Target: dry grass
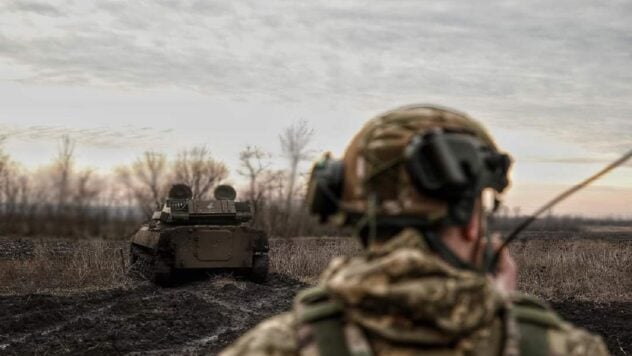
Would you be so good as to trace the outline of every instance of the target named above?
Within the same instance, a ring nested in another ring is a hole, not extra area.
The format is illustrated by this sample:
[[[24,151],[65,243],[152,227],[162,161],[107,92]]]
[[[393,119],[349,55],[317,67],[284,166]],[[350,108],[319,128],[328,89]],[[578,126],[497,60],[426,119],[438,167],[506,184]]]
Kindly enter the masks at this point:
[[[308,283],[315,283],[319,275],[333,257],[356,254],[360,252],[360,245],[355,239],[349,238],[338,238],[324,237],[321,238],[272,239],[270,243],[270,251],[271,271],[288,275]]]
[[[514,244],[510,250],[520,266],[519,289],[552,300],[576,299],[598,301],[632,301],[632,240],[585,240],[536,239]],[[105,241],[73,241],[70,249],[60,252],[43,243],[36,243],[31,255],[15,258],[0,258],[0,293],[27,293],[82,289],[95,289],[129,285],[130,280],[125,273],[127,258],[126,243],[116,243]],[[315,283],[320,273],[334,256],[358,254],[360,250],[358,242],[350,238],[300,238],[296,239],[271,239],[271,271],[288,275],[308,283]]]
[[[130,281],[124,272],[126,268],[127,256],[121,248],[112,247],[112,243],[102,240],[90,240],[75,242],[68,251],[63,252],[52,250],[43,244],[35,244],[32,254],[26,258],[0,259],[0,293],[26,293],[51,292],[62,290],[106,288],[128,284]]]
[[[565,241],[553,240],[533,240],[513,245],[511,250],[520,268],[518,286],[520,290],[537,295],[549,300],[559,300],[574,299],[598,301],[632,301],[632,241],[578,240]]]
[[[535,294],[548,300],[560,300],[573,299],[599,301],[632,301],[632,241],[578,240],[569,240],[539,239],[521,242],[512,246],[511,251],[519,266],[518,288],[524,292]],[[272,240],[272,251],[271,266],[273,271],[290,275],[301,280],[312,283],[316,281],[318,275],[326,266],[331,257],[339,255],[357,254],[360,250],[359,244],[354,239],[328,238],[320,239],[303,238],[287,240]]]

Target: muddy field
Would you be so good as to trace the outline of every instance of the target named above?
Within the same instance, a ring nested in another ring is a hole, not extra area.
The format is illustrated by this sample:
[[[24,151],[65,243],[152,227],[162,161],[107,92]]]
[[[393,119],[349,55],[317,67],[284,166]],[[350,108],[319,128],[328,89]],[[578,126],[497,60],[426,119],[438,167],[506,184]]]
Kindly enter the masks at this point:
[[[564,301],[551,304],[560,315],[576,324],[601,335],[606,343],[612,355],[616,355],[623,356],[632,355],[632,303],[628,302],[602,302],[598,303],[585,301]]]
[[[160,355],[183,354],[215,354],[238,336],[261,320],[289,308],[292,297],[304,284],[275,274],[267,284],[259,285],[245,281],[235,281],[226,277],[216,277],[206,281],[195,281],[175,288],[161,289],[142,282],[134,288],[78,293],[61,296],[47,294],[0,296],[0,353],[20,355],[29,354],[145,354]],[[613,355],[626,355],[632,350],[631,303],[603,303],[568,302],[555,304],[556,309],[565,317],[591,330],[603,334]]]
[[[47,294],[0,296],[0,354],[149,354],[158,355],[216,353],[233,340],[242,332],[266,317],[288,309],[295,292],[303,286],[300,282],[274,274],[266,285],[259,285],[226,277],[214,277],[205,281],[195,281],[173,288],[161,289],[143,282],[132,288],[76,293],[58,296]]]
[[[187,282],[173,288],[165,289],[155,287],[144,281],[131,281],[119,286],[91,288],[45,290],[37,292],[0,293],[0,354],[16,355],[31,354],[143,354],[160,355],[183,354],[215,354],[246,330],[267,317],[289,308],[293,297],[305,284],[286,275],[274,274],[266,284],[260,285],[226,276],[212,276]],[[613,355],[632,355],[632,302],[563,300],[552,304],[566,318],[588,329],[603,335]],[[0,239],[0,260],[24,260],[37,259],[40,242]],[[60,259],[70,257],[77,245],[64,241],[46,242],[45,250]],[[117,242],[105,247],[115,257],[126,244]]]

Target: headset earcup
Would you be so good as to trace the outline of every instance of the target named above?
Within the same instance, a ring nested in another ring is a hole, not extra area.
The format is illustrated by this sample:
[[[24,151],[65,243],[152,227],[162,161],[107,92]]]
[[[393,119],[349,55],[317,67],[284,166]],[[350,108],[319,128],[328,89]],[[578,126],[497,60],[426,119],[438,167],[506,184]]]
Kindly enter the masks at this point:
[[[328,217],[338,212],[342,189],[344,173],[343,162],[338,160],[327,159],[316,164],[313,169],[310,181],[310,185],[308,195],[308,205],[310,213],[319,216],[321,222],[326,221]]]
[[[419,192],[430,197],[437,198],[444,200],[449,200],[460,197],[471,184],[469,177],[465,173],[463,167],[457,159],[453,149],[453,145],[448,139],[447,135],[439,132],[433,132],[422,136],[418,136],[413,139],[405,150],[406,162],[406,167],[412,182]]]
[[[411,181],[419,193],[431,198],[439,199],[448,203],[448,215],[444,223],[451,225],[461,226],[468,223],[474,208],[474,204],[478,194],[483,187],[489,185],[488,167],[484,165],[485,154],[476,138],[470,135],[464,134],[435,131],[422,135],[417,136],[412,139],[405,151],[405,165]]]

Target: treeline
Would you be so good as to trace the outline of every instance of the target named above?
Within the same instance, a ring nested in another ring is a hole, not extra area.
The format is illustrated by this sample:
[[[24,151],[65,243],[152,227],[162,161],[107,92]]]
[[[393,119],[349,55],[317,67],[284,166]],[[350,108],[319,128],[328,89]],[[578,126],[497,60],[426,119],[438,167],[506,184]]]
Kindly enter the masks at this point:
[[[580,231],[587,226],[630,226],[632,223],[629,219],[617,218],[613,217],[609,218],[591,218],[579,216],[565,215],[554,215],[550,214],[539,218],[530,225],[527,230],[536,231]],[[507,232],[513,230],[521,223],[528,218],[528,215],[522,215],[518,214],[512,215],[507,214],[501,211],[500,213],[493,217],[490,222],[490,226],[492,230]]]
[[[342,231],[333,227],[321,225],[307,213],[304,202],[308,175],[305,163],[315,158],[309,147],[313,132],[304,121],[288,127],[279,134],[281,157],[276,157],[259,147],[245,147],[239,154],[239,165],[232,171],[206,147],[194,147],[183,150],[172,156],[153,151],[145,152],[130,164],[121,166],[105,174],[88,168],[79,168],[75,163],[76,143],[69,137],[61,137],[56,154],[48,165],[35,169],[28,169],[16,162],[3,150],[0,139],[0,235],[67,237],[96,237],[112,239],[126,239],[137,229],[140,223],[149,219],[153,211],[160,208],[170,186],[175,183],[184,183],[191,186],[195,199],[210,199],[215,186],[231,178],[243,182],[237,186],[239,199],[250,201],[254,209],[251,226],[265,230],[271,236],[277,237],[349,235],[349,231]],[[613,219],[589,219],[577,217],[555,216],[549,214],[532,225],[532,230],[577,230],[583,225],[626,225],[629,221]],[[506,231],[518,225],[525,217],[517,206],[511,210],[504,206],[492,222],[493,229]],[[281,158],[287,162],[284,169],[273,168],[272,161]]]
[[[114,239],[125,239],[161,205],[171,185],[175,183],[184,183],[191,186],[195,199],[211,199],[214,187],[226,181],[230,174],[246,184],[237,185],[240,199],[250,201],[254,209],[253,227],[264,229],[271,236],[313,236],[337,234],[336,229],[320,225],[307,214],[304,203],[307,173],[302,170],[304,162],[313,159],[309,146],[313,133],[306,122],[298,122],[279,133],[282,156],[287,162],[287,169],[272,169],[272,155],[259,147],[247,147],[239,153],[239,165],[233,172],[206,147],[194,147],[183,150],[172,156],[153,151],[145,152],[131,164],[118,167],[111,172],[99,173],[93,169],[77,167],[75,161],[76,143],[69,137],[61,137],[56,154],[48,165],[35,169],[28,169],[11,159],[10,155],[0,148],[0,235],[68,237],[96,237]]]

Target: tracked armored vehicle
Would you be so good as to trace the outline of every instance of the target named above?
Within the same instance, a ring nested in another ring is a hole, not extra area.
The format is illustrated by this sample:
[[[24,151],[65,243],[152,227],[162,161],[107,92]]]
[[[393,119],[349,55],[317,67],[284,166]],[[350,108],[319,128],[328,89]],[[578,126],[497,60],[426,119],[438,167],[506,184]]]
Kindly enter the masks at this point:
[[[154,213],[150,222],[144,225],[132,236],[130,250],[130,263],[131,269],[157,284],[163,286],[172,284],[176,277],[187,271],[216,270],[228,270],[246,274],[254,282],[264,282],[268,273],[268,240],[265,232],[242,225],[252,219],[250,203],[235,201],[236,193],[232,187],[225,185],[218,186],[214,193],[215,200],[202,200],[192,199],[192,191],[187,185],[177,184],[172,187],[162,209]]]

